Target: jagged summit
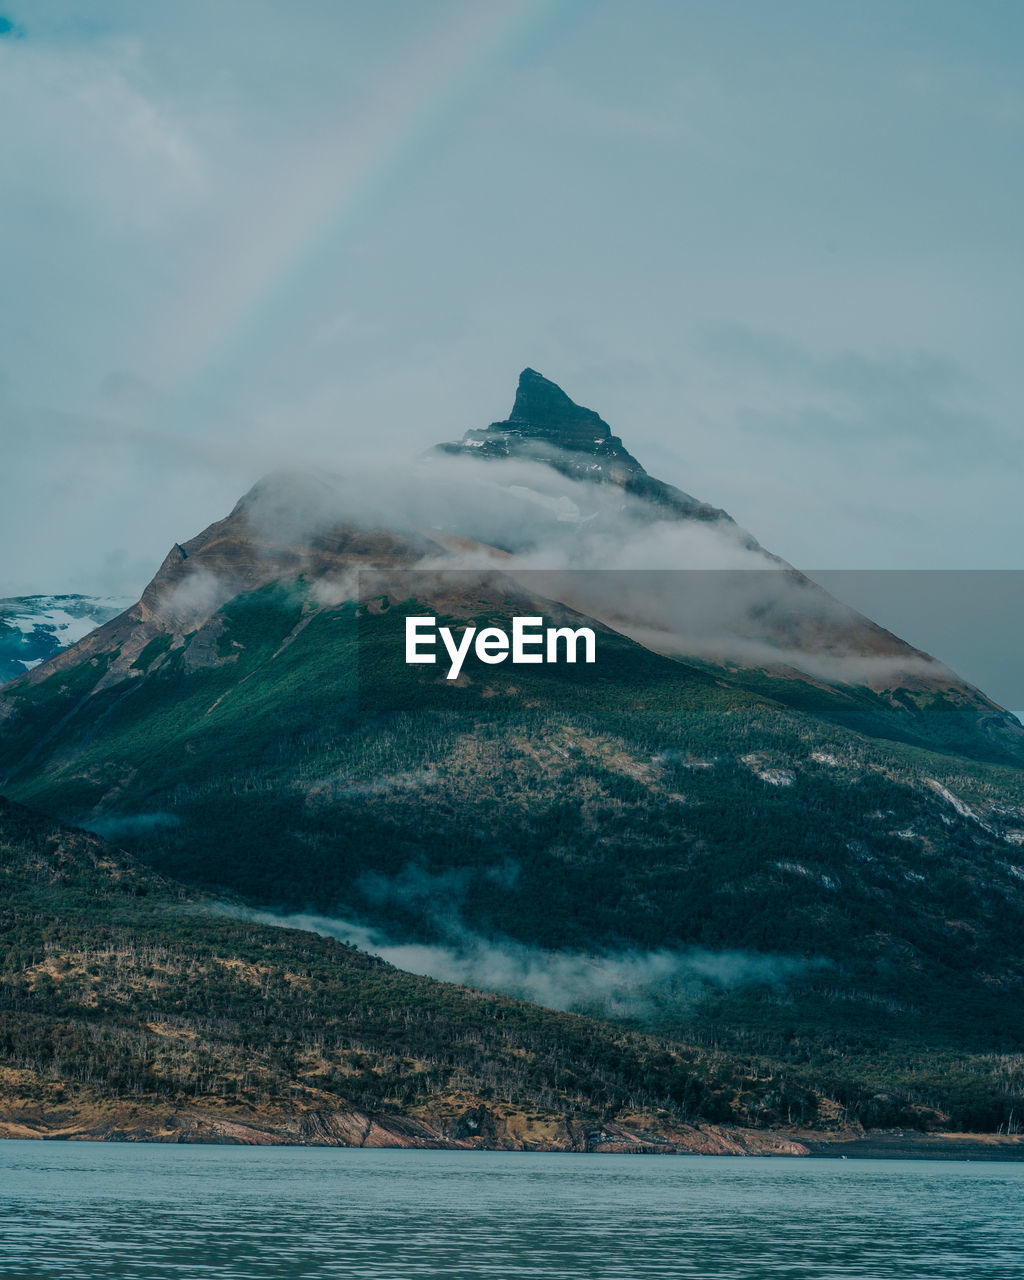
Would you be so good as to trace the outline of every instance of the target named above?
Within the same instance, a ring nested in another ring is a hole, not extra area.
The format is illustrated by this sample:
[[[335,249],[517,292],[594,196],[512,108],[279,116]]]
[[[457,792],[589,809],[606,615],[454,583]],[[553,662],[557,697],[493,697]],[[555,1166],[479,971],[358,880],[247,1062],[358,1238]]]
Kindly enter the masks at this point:
[[[520,375],[513,407],[508,419],[491,423],[487,428],[468,431],[461,441],[440,446],[446,452],[476,452],[485,456],[509,456],[516,453],[531,453],[546,456],[551,448],[564,452],[591,456],[614,461],[624,474],[646,475],[643,467],[624,447],[620,438],[613,435],[610,427],[595,411],[576,404],[558,385],[531,368],[526,368]]]
[[[490,431],[517,431],[522,437],[545,440],[563,449],[591,452],[612,438],[611,428],[596,412],[578,405],[556,384],[528,367],[520,375],[513,409],[505,422],[491,424]]]
[[[491,423],[487,428],[468,430],[460,441],[437,445],[438,452],[484,458],[522,457],[542,461],[574,479],[585,479],[600,483],[610,483],[682,516],[707,520],[730,519],[724,512],[701,502],[673,486],[651,477],[597,412],[574,402],[558,385],[531,368],[525,368],[520,375],[513,407],[508,419]]]

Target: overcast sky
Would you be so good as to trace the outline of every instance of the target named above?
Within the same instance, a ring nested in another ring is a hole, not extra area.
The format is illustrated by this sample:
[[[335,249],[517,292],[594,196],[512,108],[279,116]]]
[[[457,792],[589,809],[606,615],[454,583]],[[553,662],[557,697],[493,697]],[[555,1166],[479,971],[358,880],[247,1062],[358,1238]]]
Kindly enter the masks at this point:
[[[651,472],[728,511],[768,547],[801,567],[1021,568],[1023,359],[1024,4],[980,0],[610,2],[341,0],[157,2],[0,0],[0,595],[61,590],[138,592],[169,548],[220,516],[262,471],[290,461],[343,469],[368,452],[410,453],[508,414],[519,369],[530,364],[604,416]]]

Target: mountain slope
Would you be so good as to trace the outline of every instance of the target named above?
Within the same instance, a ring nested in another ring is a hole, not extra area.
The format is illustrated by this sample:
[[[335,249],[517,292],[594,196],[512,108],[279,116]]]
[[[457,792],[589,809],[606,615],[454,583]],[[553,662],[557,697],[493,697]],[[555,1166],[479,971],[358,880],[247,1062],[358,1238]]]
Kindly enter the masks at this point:
[[[755,1133],[706,1125],[707,1118],[732,1122],[755,1117],[758,1088],[714,1054],[614,1030],[601,1024],[406,974],[341,944],[301,933],[234,921],[181,888],[148,873],[92,835],[59,826],[0,798],[0,875],[6,952],[0,994],[4,1016],[0,1047],[0,1136],[67,1136],[176,1141],[295,1142],[335,1145],[485,1147],[612,1150],[802,1151],[799,1145]],[[814,1119],[817,1099],[794,1090],[803,1101],[802,1119]],[[911,1121],[937,1118],[907,1106]]]
[[[84,694],[74,678],[102,683],[112,662],[105,654],[28,690],[23,722],[35,731],[51,716],[50,745],[6,784],[21,798],[102,829],[180,878],[239,891],[258,903],[360,919],[393,937],[453,943],[465,935],[514,939],[525,946],[588,951],[739,949],[830,961],[827,970],[808,969],[798,984],[805,1002],[818,1003],[817,989],[860,992],[851,1009],[882,996],[906,1003],[915,1026],[947,1023],[1009,1045],[1020,1040],[1024,886],[1017,863],[1024,834],[1024,790],[1019,772],[873,740],[748,693],[605,632],[590,674],[569,678],[564,667],[502,675],[473,663],[455,688],[402,661],[403,616],[440,603],[407,602],[375,611],[350,604],[309,609],[299,589],[273,585],[235,600],[223,611],[218,660],[190,669],[187,646],[156,655],[156,671]],[[493,623],[519,609],[489,602],[476,621]],[[19,752],[18,719],[5,732],[4,751]],[[817,1015],[824,1024],[838,1014],[826,1001]]]
[[[332,940],[233,919],[221,907],[152,874],[94,836],[55,824],[0,797],[0,914],[7,946],[0,981],[0,1136],[102,1138],[167,1141],[623,1151],[798,1154],[879,1124],[929,1130],[1003,1129],[1021,1100],[1021,1059],[941,1054],[900,1065],[886,1054],[845,1058],[807,1045],[800,1061],[785,1066],[741,1047],[726,1053],[653,1037],[405,973]],[[795,1124],[801,1134],[771,1132]]]

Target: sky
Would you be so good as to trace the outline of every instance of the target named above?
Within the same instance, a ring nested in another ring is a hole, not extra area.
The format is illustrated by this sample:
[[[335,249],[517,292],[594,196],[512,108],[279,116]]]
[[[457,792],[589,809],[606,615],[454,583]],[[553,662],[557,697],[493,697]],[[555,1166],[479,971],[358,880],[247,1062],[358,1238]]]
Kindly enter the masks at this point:
[[[650,472],[727,511],[771,550],[805,569],[1021,569],[1024,120],[1024,6],[1009,2],[778,0],[489,0],[326,0],[141,3],[110,0],[0,0],[0,492],[0,596],[58,591],[138,593],[170,548],[221,516],[263,472],[288,464],[345,472],[367,458],[406,457],[508,414],[520,369],[533,366],[604,417]]]

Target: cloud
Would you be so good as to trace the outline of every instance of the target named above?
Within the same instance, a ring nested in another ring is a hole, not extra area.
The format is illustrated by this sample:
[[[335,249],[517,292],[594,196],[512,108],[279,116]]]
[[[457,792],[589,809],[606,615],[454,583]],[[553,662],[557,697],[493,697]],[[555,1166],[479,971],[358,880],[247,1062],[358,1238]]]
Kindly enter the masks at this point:
[[[716,525],[659,514],[650,504],[614,486],[570,479],[541,462],[524,459],[479,460],[442,454],[404,460],[364,453],[351,457],[343,471],[284,472],[256,488],[248,504],[251,527],[265,542],[285,544],[343,523],[366,529],[390,529],[411,533],[434,530],[516,554],[519,567],[535,569],[574,569],[763,568],[775,562],[750,547],[749,537],[729,522]],[[469,549],[438,553],[436,567],[467,568],[493,563],[490,551]],[[421,567],[433,567],[427,558]]]
[[[188,630],[198,626],[239,590],[238,585],[228,582],[201,566],[186,569],[183,576],[160,595],[156,607],[163,619],[177,630]]]
[[[8,215],[23,201],[42,202],[77,219],[87,214],[105,229],[167,226],[201,195],[205,181],[204,162],[187,120],[142,87],[145,77],[139,65],[137,47],[126,41],[95,42],[84,47],[9,40],[0,42],[0,113],[19,127],[4,130],[0,151],[5,174]]]
[[[156,811],[133,814],[102,817],[81,824],[86,829],[104,838],[115,842],[122,838],[137,838],[144,837],[157,831],[177,828],[181,823],[181,819],[173,813]]]
[[[162,400],[159,392],[150,382],[131,370],[117,369],[109,372],[101,379],[97,390],[96,401],[101,413],[113,419],[134,422],[150,420],[158,413]]]
[[[260,484],[247,504],[252,529],[268,549],[326,535],[342,526],[395,529],[411,539],[439,536],[444,547],[394,571],[386,568],[360,582],[350,574],[330,579],[315,593],[323,603],[388,592],[395,601],[413,594],[425,598],[467,588],[495,570],[536,598],[563,603],[664,654],[747,666],[797,669],[820,679],[881,687],[925,681],[954,682],[951,671],[911,649],[751,542],[733,522],[681,519],[613,486],[568,478],[542,463],[525,459],[481,460],[441,454],[407,465],[366,460],[339,476],[287,474]]]
[[[264,462],[257,450],[239,451],[223,438],[196,438],[148,421],[36,409],[0,403],[0,433],[3,437],[4,464],[0,471],[0,544],[8,553],[0,567],[0,596],[53,592],[140,593],[174,542],[184,542],[227,511]]]
[[[477,868],[453,868],[441,873],[433,873],[423,866],[413,863],[408,864],[395,876],[387,877],[371,872],[364,873],[357,882],[356,887],[368,901],[377,904],[399,904],[430,912],[434,904],[453,901],[458,904],[464,899],[468,885],[474,880],[483,880],[507,888],[513,887],[518,879],[519,869],[515,863],[506,860],[496,865]]]
[[[553,1008],[614,1016],[639,1016],[659,1011],[681,1012],[709,990],[797,981],[827,962],[737,950],[713,951],[700,947],[585,952],[547,949],[519,943],[507,937],[484,937],[466,921],[462,908],[475,881],[514,888],[520,868],[509,858],[489,867],[451,868],[436,874],[420,863],[409,863],[393,877],[364,872],[355,886],[372,910],[397,906],[412,914],[433,937],[431,941],[397,941],[387,930],[354,917],[281,910],[264,910],[222,903],[214,909],[266,924],[305,930],[348,942],[410,972],[518,997]]]
[[[257,482],[243,505],[250,532],[271,559],[283,553],[296,574],[305,562],[294,553],[314,543],[325,549],[338,544],[339,529],[390,530],[414,543],[438,537],[442,545],[390,571],[386,552],[312,580],[311,598],[330,606],[369,592],[427,596],[441,586],[425,574],[464,572],[463,586],[482,571],[514,578],[532,597],[561,602],[664,654],[746,666],[794,668],[820,679],[883,687],[955,679],[947,669],[914,652],[765,552],[732,522],[679,519],[610,484],[571,479],[532,459],[482,460],[443,454],[401,461],[364,452],[350,456],[340,473],[302,464],[313,459],[296,447],[293,467]],[[120,488],[144,525],[149,493],[138,474],[135,445],[164,460],[165,486],[180,491],[183,509],[199,509],[205,501],[210,518],[221,514],[208,494],[240,465],[262,461],[254,450],[246,458],[160,432],[107,421],[102,429],[119,447],[111,453],[78,452],[74,422],[50,414],[41,425],[62,443],[53,452],[46,479],[67,489],[67,501],[81,509],[83,535],[93,521],[123,520],[126,508],[110,512],[101,499],[107,486]],[[158,607],[191,630],[242,588],[234,579],[222,580],[199,564],[185,567]],[[154,571],[171,544],[196,531],[185,526],[152,537]],[[0,514],[18,538],[19,498],[15,490]],[[92,580],[111,590],[114,564],[93,568]],[[374,563],[382,567],[373,583],[365,576]],[[78,537],[71,552],[88,547],[88,538]],[[50,535],[44,525],[35,534],[37,543]]]
[[[702,948],[609,952],[549,951],[503,939],[486,939],[462,927],[457,940],[433,944],[393,942],[383,931],[347,919],[306,913],[270,912],[223,904],[218,909],[233,916],[275,926],[299,929],[342,940],[381,957],[400,969],[446,981],[525,999],[551,1008],[620,1017],[649,1016],[654,1010],[678,1015],[710,989],[728,990],[751,985],[781,985],[802,979],[827,962],[735,950],[715,952]]]

